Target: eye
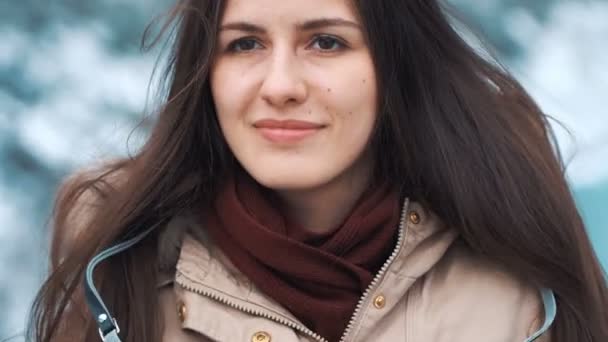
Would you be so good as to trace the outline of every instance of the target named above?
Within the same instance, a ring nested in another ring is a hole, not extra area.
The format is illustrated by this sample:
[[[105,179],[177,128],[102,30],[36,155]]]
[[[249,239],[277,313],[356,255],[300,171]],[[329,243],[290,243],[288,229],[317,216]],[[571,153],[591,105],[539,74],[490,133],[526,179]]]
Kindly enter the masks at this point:
[[[260,43],[254,39],[249,37],[245,38],[241,38],[236,40],[232,42],[227,46],[226,51],[231,52],[246,52],[261,48]]]
[[[337,51],[346,48],[346,44],[340,39],[336,37],[329,35],[317,35],[313,40],[312,44],[312,48],[327,52]]]

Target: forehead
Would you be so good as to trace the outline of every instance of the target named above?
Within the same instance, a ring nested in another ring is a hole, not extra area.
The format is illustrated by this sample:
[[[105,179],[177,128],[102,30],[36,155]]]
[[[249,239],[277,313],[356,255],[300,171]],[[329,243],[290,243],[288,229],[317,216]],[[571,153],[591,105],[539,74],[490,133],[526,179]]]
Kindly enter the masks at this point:
[[[353,5],[352,0],[243,0],[227,0],[227,2],[222,19],[222,23],[234,21],[254,21],[261,24],[271,25],[272,24],[292,24],[296,22],[322,17],[335,17],[358,22]]]

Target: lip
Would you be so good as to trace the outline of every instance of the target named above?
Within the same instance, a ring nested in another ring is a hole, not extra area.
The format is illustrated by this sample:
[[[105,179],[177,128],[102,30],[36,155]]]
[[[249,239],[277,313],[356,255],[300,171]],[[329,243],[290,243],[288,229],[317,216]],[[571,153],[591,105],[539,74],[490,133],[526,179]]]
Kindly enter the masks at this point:
[[[256,121],[253,125],[260,133],[266,139],[274,143],[296,143],[317,133],[326,126],[325,125],[312,122],[297,120],[284,120],[265,119]]]

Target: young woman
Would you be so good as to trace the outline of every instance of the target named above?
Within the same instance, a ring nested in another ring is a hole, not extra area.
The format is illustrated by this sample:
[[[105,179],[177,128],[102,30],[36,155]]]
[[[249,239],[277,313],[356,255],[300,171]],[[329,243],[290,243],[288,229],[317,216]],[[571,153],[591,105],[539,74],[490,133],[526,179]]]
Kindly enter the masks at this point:
[[[95,341],[101,338],[107,341],[319,341],[504,342],[509,341],[608,342],[608,294],[605,275],[596,257],[566,182],[546,117],[519,84],[496,64],[481,57],[456,34],[439,2],[434,0],[212,0],[185,0],[178,2],[165,28],[176,25],[167,77],[168,93],[148,141],[136,156],[76,174],[64,186],[57,201],[52,248],[52,272],[39,294],[32,313],[30,336],[35,341]]]

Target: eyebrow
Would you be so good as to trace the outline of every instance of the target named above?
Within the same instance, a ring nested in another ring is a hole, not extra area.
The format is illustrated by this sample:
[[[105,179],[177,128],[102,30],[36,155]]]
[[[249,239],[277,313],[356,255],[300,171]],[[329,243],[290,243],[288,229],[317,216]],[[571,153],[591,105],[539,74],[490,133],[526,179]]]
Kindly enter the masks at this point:
[[[322,18],[318,19],[310,20],[296,24],[297,31],[306,31],[335,26],[340,26],[353,27],[359,29],[361,28],[359,24],[342,18]],[[220,27],[220,31],[231,30],[244,31],[244,32],[261,34],[267,32],[263,27],[244,21],[239,21],[237,22],[232,22],[224,24]]]

